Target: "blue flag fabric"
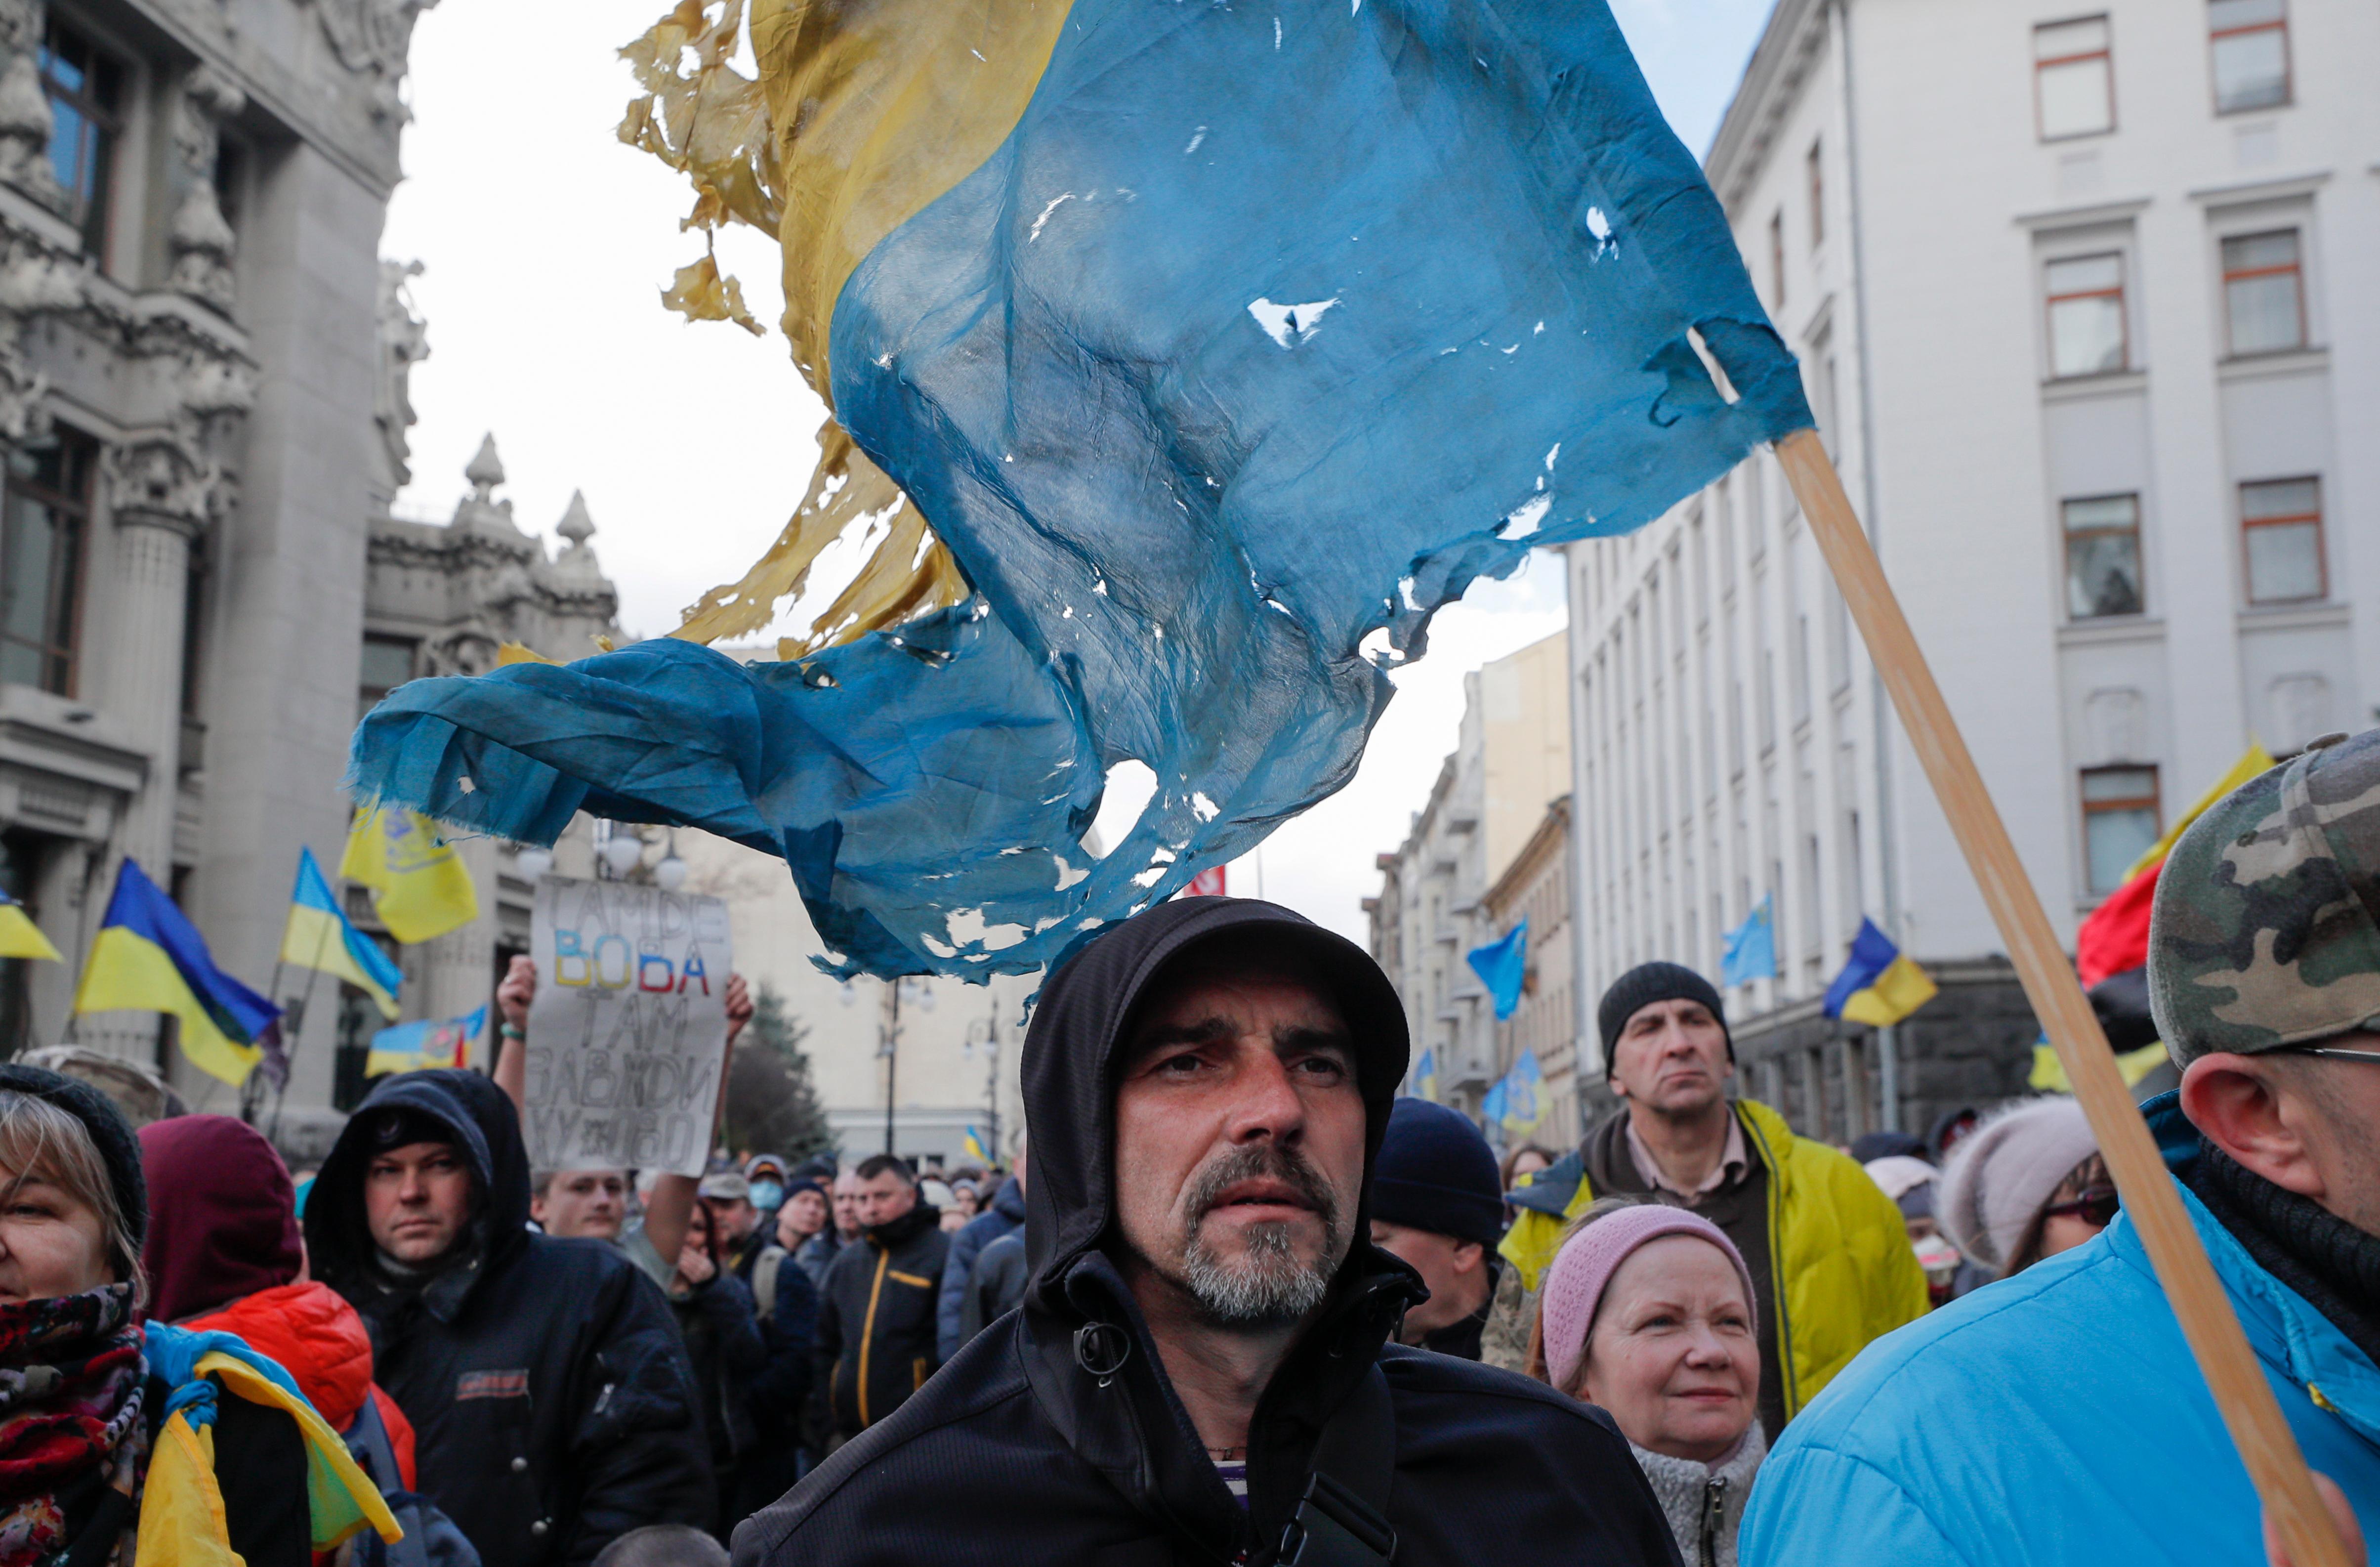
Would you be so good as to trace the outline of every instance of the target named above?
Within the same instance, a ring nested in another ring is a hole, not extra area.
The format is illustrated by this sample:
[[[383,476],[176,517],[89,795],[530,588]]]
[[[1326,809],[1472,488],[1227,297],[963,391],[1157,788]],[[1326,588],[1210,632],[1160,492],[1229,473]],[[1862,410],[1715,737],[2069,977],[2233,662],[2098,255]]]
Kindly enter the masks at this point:
[[[1465,960],[1488,989],[1498,1021],[1508,1019],[1517,1008],[1525,981],[1528,924],[1525,916],[1511,931],[1498,941],[1468,951]]]
[[[1721,985],[1731,988],[1778,977],[1775,954],[1772,894],[1765,894],[1741,925],[1726,933],[1723,954]]]
[[[1235,856],[1352,777],[1397,664],[1423,652],[1428,618],[1481,576],[1509,575],[1535,546],[1629,531],[1810,418],[1794,361],[1764,316],[1717,200],[1663,120],[1600,0],[1388,0],[1284,8],[1073,0],[1059,29],[1020,6],[963,30],[926,21],[940,0],[888,0],[849,14],[877,28],[904,3],[919,9],[904,91],[803,106],[815,135],[942,135],[902,105],[965,98],[970,71],[1013,67],[1028,11],[1040,64],[983,157],[860,251],[835,297],[822,383],[844,430],[924,515],[974,593],[963,603],[794,662],[747,664],[672,639],[555,667],[528,664],[399,686],[359,729],[348,782],[360,795],[520,842],[551,843],[574,810],[704,828],[785,856],[839,974],[1024,972]],[[1156,773],[1157,792],[1130,833],[1097,862],[1080,848],[1111,768],[1136,758]],[[767,59],[847,47],[844,19],[759,35]],[[869,207],[864,188],[803,208],[829,226]],[[818,184],[800,127],[778,126],[788,166]],[[789,262],[830,247],[787,224]],[[824,53],[810,85],[833,91]]]

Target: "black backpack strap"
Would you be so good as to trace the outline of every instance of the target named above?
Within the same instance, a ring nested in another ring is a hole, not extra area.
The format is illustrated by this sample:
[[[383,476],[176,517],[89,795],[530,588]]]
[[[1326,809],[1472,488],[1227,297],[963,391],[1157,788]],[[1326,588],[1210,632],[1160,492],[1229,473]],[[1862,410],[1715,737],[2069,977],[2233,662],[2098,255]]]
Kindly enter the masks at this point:
[[[1284,1531],[1277,1560],[1281,1567],[1383,1567],[1394,1558],[1398,1537],[1387,1516],[1395,1463],[1395,1416],[1385,1376],[1375,1362],[1323,1428],[1314,1454],[1313,1468],[1298,1509]]]

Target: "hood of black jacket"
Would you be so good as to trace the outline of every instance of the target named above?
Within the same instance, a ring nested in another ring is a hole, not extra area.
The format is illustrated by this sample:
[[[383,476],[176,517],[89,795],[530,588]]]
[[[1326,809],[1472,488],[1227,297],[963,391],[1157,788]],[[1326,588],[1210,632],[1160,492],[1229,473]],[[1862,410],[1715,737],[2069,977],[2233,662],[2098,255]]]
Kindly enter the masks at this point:
[[[488,1077],[465,1070],[433,1069],[386,1077],[354,1112],[316,1177],[307,1206],[305,1230],[312,1272],[358,1304],[386,1290],[365,1215],[362,1186],[373,1153],[367,1133],[376,1111],[397,1105],[443,1124],[471,1170],[479,1205],[465,1259],[437,1274],[422,1290],[424,1304],[441,1319],[452,1319],[481,1280],[527,1248],[530,1173],[518,1118],[510,1099]]]
[[[882,1223],[867,1227],[864,1233],[869,1241],[884,1251],[893,1250],[922,1233],[940,1227],[940,1209],[920,1200],[903,1214]]]
[[[1265,931],[1325,975],[1354,1043],[1358,1086],[1367,1111],[1365,1192],[1354,1219],[1356,1237],[1342,1275],[1378,1270],[1368,1253],[1368,1184],[1395,1094],[1409,1062],[1409,1039],[1402,1002],[1387,977],[1362,948],[1282,907],[1255,900],[1201,896],[1161,903],[1090,942],[1051,977],[1039,998],[1023,1051],[1022,1087],[1033,1165],[1026,1197],[1032,1296],[1047,1309],[1062,1311],[1062,1280],[1074,1264],[1103,1243],[1111,1223],[1115,1091],[1125,1030],[1141,1001],[1166,969],[1192,949],[1223,935]]]

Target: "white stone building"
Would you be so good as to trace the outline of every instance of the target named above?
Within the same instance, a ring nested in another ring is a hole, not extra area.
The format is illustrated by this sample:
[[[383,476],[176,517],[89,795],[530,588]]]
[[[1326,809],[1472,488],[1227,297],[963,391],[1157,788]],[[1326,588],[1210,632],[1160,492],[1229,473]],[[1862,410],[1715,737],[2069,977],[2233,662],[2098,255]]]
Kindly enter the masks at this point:
[[[1402,846],[1375,859],[1384,881],[1380,893],[1365,901],[1372,951],[1404,999],[1415,1062],[1431,1051],[1439,1099],[1475,1114],[1488,1089],[1512,1064],[1514,1034],[1497,1026],[1486,990],[1465,959],[1468,953],[1505,933],[1485,898],[1537,832],[1549,803],[1566,793],[1569,779],[1564,638],[1557,635],[1464,675],[1465,708],[1457,741]]]
[[[1803,366],[1823,433],[2053,919],[2068,934],[2129,861],[2256,738],[2283,753],[2325,731],[2369,725],[2380,687],[2380,291],[2370,286],[2379,249],[2380,14],[2357,0],[1779,0],[1706,164],[1765,302]],[[1633,537],[1570,548],[1582,1037],[1602,985],[1636,960],[1670,955],[1717,975],[1723,932],[1773,895],[1780,978],[1730,995],[1751,1091],[1780,1103],[1803,1129],[1830,1138],[2020,1090],[2034,1033],[1982,903],[1772,458],[1763,454]],[[1817,1015],[1818,999],[1865,915],[1943,980],[1945,995],[1900,1028],[1897,1056]]]

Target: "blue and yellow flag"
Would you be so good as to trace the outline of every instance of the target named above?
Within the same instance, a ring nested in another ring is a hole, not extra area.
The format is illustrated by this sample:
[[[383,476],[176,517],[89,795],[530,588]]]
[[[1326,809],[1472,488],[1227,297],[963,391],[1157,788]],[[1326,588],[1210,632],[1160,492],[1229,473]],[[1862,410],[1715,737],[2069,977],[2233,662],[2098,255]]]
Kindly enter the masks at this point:
[[[239,1086],[269,1049],[279,1051],[279,1008],[216,967],[200,935],[179,909],[128,856],[121,862],[115,889],[78,986],[72,1012],[78,1014],[127,1010],[163,1013],[177,1018],[179,1048],[196,1067],[230,1085]]]
[[[488,1010],[485,1003],[468,1014],[446,1020],[422,1020],[378,1031],[370,1041],[365,1072],[367,1077],[429,1068],[469,1067],[471,1045],[485,1032]]]
[[[1533,1133],[1543,1119],[1542,1074],[1533,1050],[1524,1050],[1490,1094],[1494,1103],[1493,1117],[1509,1136],[1524,1137]]]
[[[367,808],[358,811],[342,857],[341,876],[370,889],[376,914],[401,943],[412,944],[429,941],[472,921],[479,914],[477,892],[468,866],[435,826],[416,811],[395,808]]]
[[[1424,1050],[1412,1067],[1413,1092],[1416,1097],[1435,1101],[1438,1096],[1438,1072],[1434,1047]]]
[[[993,1161],[985,1149],[976,1127],[969,1124],[964,1131],[961,1147],[962,1155],[978,1164],[988,1166]]]
[[[1436,610],[1540,547],[1638,528],[1765,443],[1813,424],[1796,363],[1762,311],[1720,205],[1659,113],[1603,0],[1375,0],[1269,6],[1138,0],[755,0],[744,77],[740,0],[686,0],[626,53],[643,90],[621,132],[692,177],[698,227],[739,220],[779,237],[793,359],[833,410],[807,500],[760,563],[698,605],[677,635],[559,667],[532,662],[399,686],[358,728],[349,776],[358,793],[515,842],[551,843],[575,811],[699,827],[783,856],[839,973],[1025,973],[1236,856],[1344,783]],[[881,541],[851,585],[776,662],[738,662],[698,644],[765,627],[837,537],[865,526]],[[1156,777],[1147,808],[1103,858],[1080,849],[1110,769],[1131,758]],[[666,296],[690,317],[757,323],[708,254]]]
[[[1825,996],[1824,1012],[1828,1016],[1878,1026],[1893,1025],[1915,1011],[1937,993],[1937,986],[1915,962],[1906,956],[1870,921],[1864,918],[1845,966],[1833,981]]]
[[[365,990],[387,1019],[399,1015],[397,994],[402,972],[371,940],[352,927],[309,847],[301,846],[300,861],[279,956],[284,964],[331,974]]]
[[[60,961],[62,956],[18,903],[4,891],[0,889],[0,958],[16,958]]]

